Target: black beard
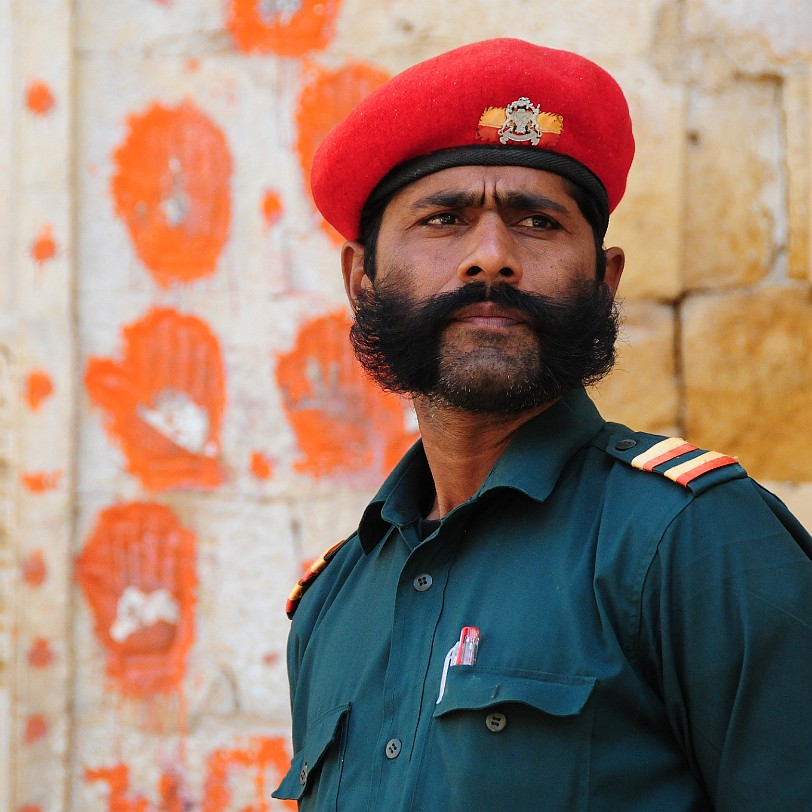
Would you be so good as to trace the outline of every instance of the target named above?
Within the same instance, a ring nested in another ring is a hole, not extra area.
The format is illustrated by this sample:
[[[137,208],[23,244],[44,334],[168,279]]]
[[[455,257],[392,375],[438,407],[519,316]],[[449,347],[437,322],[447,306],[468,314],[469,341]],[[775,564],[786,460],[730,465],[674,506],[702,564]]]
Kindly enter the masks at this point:
[[[360,294],[350,337],[356,356],[366,371],[385,391],[424,397],[467,412],[487,414],[516,414],[556,400],[573,388],[593,384],[605,377],[613,367],[619,324],[618,310],[610,290],[602,281],[588,280],[574,284],[565,296],[555,297],[527,294],[508,284],[467,283],[455,291],[438,295],[423,303],[415,302],[408,293],[392,285],[378,284]],[[527,318],[532,336],[517,350],[510,346],[512,337],[487,335],[475,350],[463,353],[445,345],[444,332],[460,308],[486,301],[521,312]]]

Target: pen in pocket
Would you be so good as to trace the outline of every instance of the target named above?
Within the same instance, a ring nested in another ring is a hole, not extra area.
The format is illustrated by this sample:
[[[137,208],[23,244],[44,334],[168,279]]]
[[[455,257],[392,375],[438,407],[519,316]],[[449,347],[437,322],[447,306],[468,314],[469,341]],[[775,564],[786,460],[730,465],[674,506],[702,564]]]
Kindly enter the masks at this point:
[[[445,656],[439,692],[436,704],[440,703],[444,694],[448,670],[450,666],[471,666],[475,664],[478,652],[480,637],[480,630],[476,627],[467,626],[462,629],[459,640],[448,652]]]

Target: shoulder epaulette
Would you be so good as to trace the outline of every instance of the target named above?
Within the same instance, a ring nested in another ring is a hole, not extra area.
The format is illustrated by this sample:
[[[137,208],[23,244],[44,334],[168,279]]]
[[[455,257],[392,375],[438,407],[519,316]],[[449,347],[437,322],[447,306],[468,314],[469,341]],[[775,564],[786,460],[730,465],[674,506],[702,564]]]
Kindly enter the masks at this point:
[[[296,583],[287,600],[286,605],[286,614],[289,619],[292,619],[304,594],[338,551],[348,539],[344,539],[331,547],[310,565],[304,576]]]
[[[748,476],[736,458],[716,451],[706,451],[680,438],[663,438],[648,434],[629,432],[626,436],[615,435],[606,450],[616,458],[639,470],[659,474],[697,493],[721,482]],[[710,472],[716,472],[712,477]]]

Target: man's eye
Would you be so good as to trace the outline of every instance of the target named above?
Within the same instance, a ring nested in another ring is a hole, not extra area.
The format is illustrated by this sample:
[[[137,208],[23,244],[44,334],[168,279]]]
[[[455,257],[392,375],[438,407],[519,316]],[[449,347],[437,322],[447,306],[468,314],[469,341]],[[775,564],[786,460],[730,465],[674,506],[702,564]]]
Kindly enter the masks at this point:
[[[432,225],[456,225],[460,220],[456,214],[448,212],[444,212],[427,217],[424,223]]]
[[[532,215],[523,219],[519,224],[525,226],[535,229],[544,230],[553,230],[559,228],[559,224],[548,216],[542,215]]]

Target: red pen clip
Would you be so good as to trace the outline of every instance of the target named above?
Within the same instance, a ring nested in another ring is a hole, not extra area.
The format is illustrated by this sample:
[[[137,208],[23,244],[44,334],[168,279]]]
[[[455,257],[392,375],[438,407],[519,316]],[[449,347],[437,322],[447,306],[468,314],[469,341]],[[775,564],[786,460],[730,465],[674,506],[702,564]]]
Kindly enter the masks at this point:
[[[480,638],[480,631],[477,627],[467,626],[462,628],[457,652],[454,660],[453,665],[466,665],[471,666],[475,664],[477,657]]]

